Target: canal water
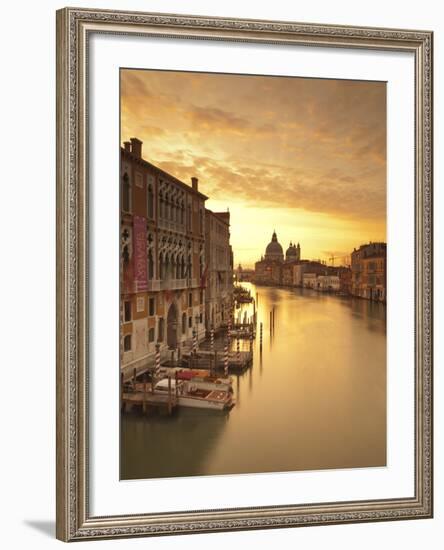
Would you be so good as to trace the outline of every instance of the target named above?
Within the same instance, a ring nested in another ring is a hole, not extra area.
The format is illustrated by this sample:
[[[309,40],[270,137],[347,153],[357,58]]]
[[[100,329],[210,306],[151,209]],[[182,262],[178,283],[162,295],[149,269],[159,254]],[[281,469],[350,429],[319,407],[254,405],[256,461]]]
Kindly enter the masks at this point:
[[[257,286],[243,283],[255,296],[258,292],[258,328],[252,367],[240,376],[233,375],[236,405],[229,413],[185,408],[179,408],[174,416],[123,414],[121,422],[121,479],[139,479],[167,477],[268,472],[380,466],[386,465],[386,305],[365,300],[318,293],[307,289],[288,289]],[[263,351],[259,352],[259,323],[263,322]],[[275,307],[274,332],[270,332],[270,312]]]

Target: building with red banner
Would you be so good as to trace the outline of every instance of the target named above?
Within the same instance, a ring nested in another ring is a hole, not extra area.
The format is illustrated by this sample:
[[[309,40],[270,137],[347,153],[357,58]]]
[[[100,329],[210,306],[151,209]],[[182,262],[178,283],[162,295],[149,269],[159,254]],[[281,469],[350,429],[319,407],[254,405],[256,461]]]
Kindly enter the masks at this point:
[[[199,340],[205,337],[205,303],[206,265],[205,218],[205,202],[208,198],[199,191],[197,178],[191,178],[191,185],[188,185],[142,158],[142,142],[135,137],[121,149],[120,191],[121,195],[121,264],[120,268],[121,284],[121,366],[129,372],[145,370],[154,364],[156,344],[160,344],[160,351],[163,358],[169,357],[186,343],[192,341],[194,333]]]

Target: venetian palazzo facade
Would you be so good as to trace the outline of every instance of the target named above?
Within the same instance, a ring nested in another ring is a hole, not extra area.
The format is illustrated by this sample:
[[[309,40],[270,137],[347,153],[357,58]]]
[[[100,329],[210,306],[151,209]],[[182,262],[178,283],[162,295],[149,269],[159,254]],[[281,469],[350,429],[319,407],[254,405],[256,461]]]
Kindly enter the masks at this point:
[[[204,338],[206,321],[205,290],[206,278],[208,271],[206,254],[212,248],[206,238],[211,236],[206,230],[205,195],[199,191],[197,178],[191,178],[191,187],[142,158],[142,142],[135,137],[121,148],[120,192],[121,196],[121,256],[120,260],[121,300],[121,368],[142,370],[151,367],[154,363],[156,344],[159,344],[162,358],[170,357],[171,352],[192,341],[194,334],[199,339]]]
[[[358,249],[354,249],[351,255],[351,294],[353,295],[371,300],[385,302],[386,300],[386,243],[382,242],[363,244]]]
[[[255,284],[272,285],[276,286],[281,285],[292,285],[293,275],[293,267],[300,261],[301,253],[300,244],[295,245],[290,242],[289,246],[284,257],[283,249],[278,240],[276,232],[274,230],[270,243],[266,246],[265,254],[255,265],[254,280]]]
[[[228,211],[220,213],[205,209],[205,251],[207,262],[205,277],[206,286],[205,291],[205,315],[207,332],[212,328],[216,330],[227,324],[233,301],[233,255],[230,243],[230,215]]]

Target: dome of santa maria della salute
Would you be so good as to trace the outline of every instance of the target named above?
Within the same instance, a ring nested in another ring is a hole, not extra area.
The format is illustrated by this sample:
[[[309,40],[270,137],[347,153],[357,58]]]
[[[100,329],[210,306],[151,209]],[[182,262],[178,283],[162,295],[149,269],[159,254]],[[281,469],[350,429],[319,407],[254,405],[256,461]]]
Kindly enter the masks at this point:
[[[274,260],[283,261],[284,258],[283,249],[280,243],[278,242],[275,230],[273,233],[271,242],[267,246],[265,252],[265,260]]]

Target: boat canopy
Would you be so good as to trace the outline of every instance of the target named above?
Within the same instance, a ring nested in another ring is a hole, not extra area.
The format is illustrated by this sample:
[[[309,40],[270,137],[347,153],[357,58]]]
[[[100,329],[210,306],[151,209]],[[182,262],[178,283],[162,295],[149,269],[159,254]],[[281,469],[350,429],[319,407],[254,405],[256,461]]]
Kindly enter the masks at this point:
[[[155,388],[155,389],[164,390],[168,390],[168,384],[169,386],[168,378],[165,378],[156,383]],[[176,380],[173,378],[171,378],[171,389],[175,389],[176,385]],[[180,381],[178,381],[178,385],[180,385]]]

